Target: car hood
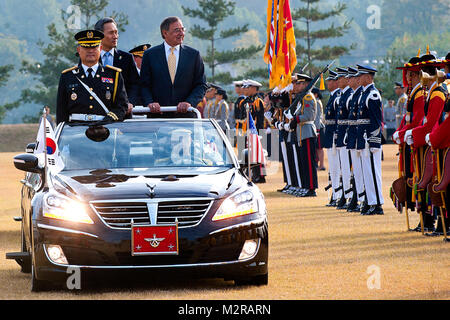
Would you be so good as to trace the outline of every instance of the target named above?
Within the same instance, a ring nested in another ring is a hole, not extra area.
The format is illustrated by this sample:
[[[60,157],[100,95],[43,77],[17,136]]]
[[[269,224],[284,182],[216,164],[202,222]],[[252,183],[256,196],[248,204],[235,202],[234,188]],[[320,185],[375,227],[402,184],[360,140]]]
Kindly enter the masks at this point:
[[[122,169],[100,170],[84,170],[64,171],[52,177],[53,184],[58,191],[65,193],[71,193],[86,201],[96,200],[158,198],[201,197],[220,198],[232,193],[247,182],[238,169],[234,168],[198,168],[191,170],[146,169]]]

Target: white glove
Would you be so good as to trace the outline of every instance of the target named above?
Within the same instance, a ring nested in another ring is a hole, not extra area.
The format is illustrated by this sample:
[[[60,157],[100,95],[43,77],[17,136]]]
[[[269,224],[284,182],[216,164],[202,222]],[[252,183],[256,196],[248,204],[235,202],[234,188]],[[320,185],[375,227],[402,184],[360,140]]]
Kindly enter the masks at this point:
[[[277,122],[276,126],[278,130],[284,130],[283,123],[281,122]]]
[[[398,132],[397,131],[393,134],[393,138],[392,136],[394,142],[398,144],[402,144],[401,143]]]
[[[404,141],[405,142],[407,142],[408,137],[412,137],[412,130],[410,130],[412,129],[408,130],[405,132]]]
[[[430,133],[426,134],[425,139],[426,143],[430,146],[432,146],[429,135],[431,134],[428,134]]]
[[[374,154],[380,150],[379,148],[370,148],[370,152],[373,154]]]
[[[293,119],[293,115],[291,114],[290,109],[288,109],[283,112],[287,119],[288,118],[290,120],[291,120]]]
[[[410,146],[414,144],[413,139],[413,137],[411,136],[409,136],[405,139],[407,144],[410,145]]]
[[[285,124],[284,125],[284,130],[289,132],[290,130],[290,125],[291,124],[287,123]]]
[[[264,113],[265,118],[270,122],[272,122],[273,118],[272,120],[272,113],[269,111],[268,111]]]

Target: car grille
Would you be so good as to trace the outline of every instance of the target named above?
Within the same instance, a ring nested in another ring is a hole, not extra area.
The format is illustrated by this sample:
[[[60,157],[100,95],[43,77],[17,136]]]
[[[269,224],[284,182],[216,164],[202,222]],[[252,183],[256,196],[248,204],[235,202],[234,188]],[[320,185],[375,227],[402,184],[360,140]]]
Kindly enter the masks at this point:
[[[136,224],[150,224],[150,219],[147,205],[149,201],[121,202],[114,201],[108,202],[96,202],[91,203],[97,213],[107,225],[113,228],[130,229],[132,221]],[[207,212],[212,202],[210,199],[204,199],[200,200],[174,200],[158,202],[157,224],[174,224],[178,220],[179,227],[189,227],[198,224]]]

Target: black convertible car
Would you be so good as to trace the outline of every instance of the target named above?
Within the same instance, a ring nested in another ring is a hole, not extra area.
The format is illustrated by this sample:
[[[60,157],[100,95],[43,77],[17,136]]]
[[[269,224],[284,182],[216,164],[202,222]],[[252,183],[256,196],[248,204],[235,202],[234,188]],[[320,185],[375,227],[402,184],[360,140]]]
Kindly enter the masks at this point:
[[[268,281],[268,230],[265,200],[259,188],[248,180],[244,172],[245,164],[240,165],[231,145],[215,120],[189,119],[132,119],[122,122],[103,125],[100,138],[88,133],[90,127],[86,124],[61,123],[56,129],[55,134],[64,167],[58,174],[45,169],[38,155],[29,151],[14,158],[15,167],[27,172],[22,189],[21,216],[14,219],[21,222],[22,243],[20,252],[6,254],[7,258],[17,260],[23,271],[32,275],[32,291],[42,290],[51,284],[66,283],[68,267],[80,269],[81,276],[84,272],[105,271],[140,270],[152,276],[154,271],[199,274],[206,277],[234,280],[236,284],[265,285]]]

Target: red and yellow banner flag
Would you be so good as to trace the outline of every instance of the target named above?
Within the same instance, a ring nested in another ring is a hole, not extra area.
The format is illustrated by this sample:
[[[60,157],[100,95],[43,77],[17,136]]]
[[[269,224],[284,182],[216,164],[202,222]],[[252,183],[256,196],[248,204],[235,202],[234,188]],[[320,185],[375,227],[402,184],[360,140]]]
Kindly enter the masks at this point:
[[[267,38],[266,49],[264,55],[264,60],[268,65],[270,89],[278,86],[285,87],[291,83],[291,76],[297,64],[297,58],[295,49],[296,45],[292,18],[289,0],[268,0],[267,15]]]

